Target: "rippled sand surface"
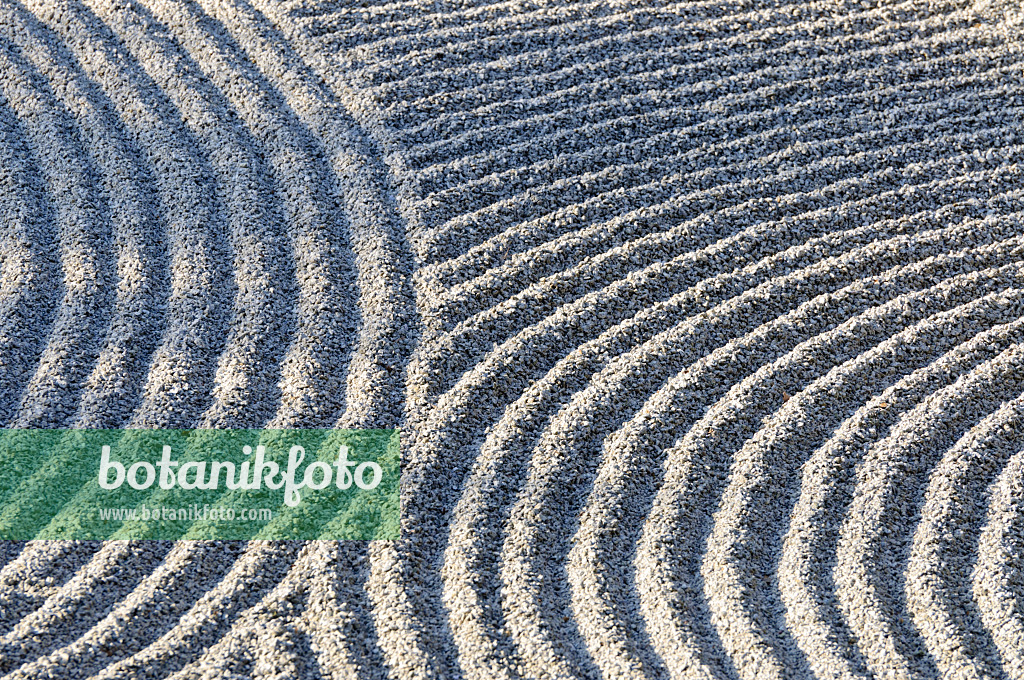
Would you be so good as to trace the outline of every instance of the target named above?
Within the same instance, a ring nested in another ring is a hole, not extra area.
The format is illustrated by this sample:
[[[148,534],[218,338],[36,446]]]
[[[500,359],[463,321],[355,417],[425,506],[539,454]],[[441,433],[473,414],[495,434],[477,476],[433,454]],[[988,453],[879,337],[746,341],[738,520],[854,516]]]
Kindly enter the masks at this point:
[[[28,542],[0,544],[0,678],[236,678],[540,680],[573,678],[1022,680],[1024,668],[1024,9],[1010,1],[511,0],[0,0],[0,422],[7,427],[402,427],[404,472],[403,540],[377,543]]]

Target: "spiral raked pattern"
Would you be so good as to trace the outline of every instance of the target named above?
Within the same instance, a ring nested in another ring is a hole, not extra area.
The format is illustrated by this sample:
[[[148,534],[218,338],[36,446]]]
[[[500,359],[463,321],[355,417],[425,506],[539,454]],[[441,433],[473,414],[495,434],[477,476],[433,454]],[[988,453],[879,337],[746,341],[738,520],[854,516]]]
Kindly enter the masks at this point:
[[[0,544],[0,678],[416,678],[986,679],[1024,679],[1024,14],[1010,1],[813,1],[358,2],[317,0],[0,0],[0,421],[7,427],[401,427],[403,444],[403,539],[382,543],[38,542]]]

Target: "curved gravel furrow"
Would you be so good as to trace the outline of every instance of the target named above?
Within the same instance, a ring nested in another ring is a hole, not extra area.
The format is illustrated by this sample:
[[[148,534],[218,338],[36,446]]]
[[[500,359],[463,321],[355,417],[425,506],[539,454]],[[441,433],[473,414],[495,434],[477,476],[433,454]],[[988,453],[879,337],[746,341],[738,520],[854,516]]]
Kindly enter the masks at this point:
[[[629,371],[624,375],[631,375],[631,382],[617,385],[615,391],[627,397],[653,388],[644,385],[657,386],[659,380],[664,380],[673,372],[681,368],[680,360],[691,354],[687,353],[680,356],[677,347],[693,346],[695,341],[693,329],[687,331],[684,326],[682,335],[677,329],[674,334],[663,335],[659,342],[652,341],[649,348],[644,348],[643,353],[635,349],[630,357],[621,357],[633,360],[629,363],[619,362],[620,370]],[[477,392],[477,388],[469,392],[457,402],[440,412],[443,414],[452,410],[461,411],[471,404],[476,407],[471,412],[476,419],[484,414],[478,409],[482,399],[494,394],[499,387],[487,376],[500,375],[504,377],[501,388],[508,386],[513,390],[515,385],[525,383],[535,366],[521,367],[514,364],[512,360],[522,358],[524,354],[517,344],[511,344],[509,358],[499,363],[493,353],[484,364],[492,364],[494,368],[482,372],[479,378],[488,380],[480,386],[486,386],[484,391]],[[617,333],[608,333],[600,343],[587,343],[594,345],[584,353],[575,353],[564,361],[564,366],[576,369],[579,364],[580,377],[568,376],[577,381],[581,378],[586,379],[590,373],[601,367],[595,361],[607,362],[610,357],[601,355],[610,344],[614,348],[616,342],[635,342],[638,347],[644,336],[637,340],[636,331],[644,326],[631,323]],[[496,484],[499,480],[494,478],[494,462],[490,462],[466,485],[470,490],[470,498],[486,499],[486,505],[496,509],[501,508],[503,503],[510,502],[507,498],[508,490],[500,491]],[[473,589],[481,593],[487,593],[491,591],[486,580],[482,580],[480,570],[486,567],[490,572],[490,565],[498,558],[495,554],[469,559],[470,555],[461,549],[452,559],[446,560],[445,568],[448,569],[451,562],[464,562],[477,566],[473,571],[467,572],[467,576],[474,584]],[[538,383],[521,397],[519,403],[526,405],[533,414],[543,414],[541,396],[546,400],[553,398],[536,389],[542,384]],[[478,460],[487,460],[492,455],[502,455],[502,466],[507,469],[514,459],[510,456],[509,443],[505,442],[498,447],[490,448],[485,444]],[[499,432],[504,428],[514,425],[521,428],[521,420],[527,416],[526,408],[520,408],[518,412],[506,413],[503,423],[496,426],[494,432]],[[757,299],[750,294],[743,296],[723,307],[723,312],[731,307],[745,309],[744,298],[748,300]],[[489,541],[493,540],[493,529],[486,529],[479,526],[472,531],[478,536],[487,536]],[[672,307],[656,310],[662,318],[672,319]],[[864,262],[853,259],[851,263],[851,271],[856,271],[864,267]],[[771,298],[771,289],[762,285],[760,295]],[[735,322],[728,314],[723,314],[722,324],[727,326],[730,321]],[[510,475],[511,469],[502,482],[502,486],[506,485],[510,476],[513,480],[520,474]],[[561,372],[556,369],[541,382],[547,383],[553,380],[552,375]],[[829,263],[820,268],[824,271],[831,271],[834,265]],[[443,406],[450,396],[445,394],[438,406]],[[486,484],[480,491],[483,495],[478,495],[477,484]],[[457,514],[454,527],[460,527],[460,520]],[[526,373],[521,378],[515,374],[525,369]],[[468,501],[465,496],[460,502],[460,507]],[[613,411],[621,405],[605,407]],[[551,402],[554,408],[559,407],[559,402]],[[765,315],[768,319],[772,318],[772,312]],[[558,376],[558,381],[564,381],[565,377]],[[443,427],[440,422],[432,428]],[[537,425],[532,423],[530,429],[534,429]],[[544,390],[552,389],[549,384]],[[630,349],[630,345],[626,343],[625,348]],[[492,548],[492,553],[497,553],[496,549]],[[561,398],[566,399],[564,391]],[[452,463],[449,455],[447,462]],[[642,372],[636,370],[642,366]],[[465,539],[457,543],[465,543]],[[519,351],[511,352],[512,348]],[[695,356],[688,361],[694,361]],[[459,570],[465,570],[465,565]]]
[[[929,78],[917,73],[912,85],[898,82],[878,83],[869,78],[871,72],[849,73],[850,82],[831,84],[826,78],[797,81],[786,88],[757,86],[768,73],[754,73],[762,78],[730,84],[739,94],[723,95],[695,107],[692,100],[708,83],[696,83],[692,90],[654,91],[647,96],[658,105],[649,104],[642,114],[627,115],[637,109],[635,101],[626,110],[626,116],[614,109],[602,111],[592,124],[581,120],[577,128],[552,132],[542,128],[525,140],[514,144],[509,140],[498,150],[454,155],[453,161],[420,169],[409,179],[423,198],[415,204],[445,213],[448,201],[467,212],[495,203],[496,199],[521,194],[540,183],[581,174],[584,170],[612,166],[644,158],[665,157],[671,149],[686,149],[694,131],[706,132],[708,142],[714,141],[716,132],[734,141],[736,131],[727,126],[738,118],[748,123],[760,121],[768,130],[784,110],[791,125],[827,103],[851,105],[899,90],[905,95],[895,108],[899,114],[929,87],[942,91],[949,83],[944,71],[965,67],[961,54],[954,59],[936,59],[937,77]],[[754,95],[770,100],[773,105],[755,116],[735,114],[724,119],[710,118],[707,113],[735,107]],[[843,64],[825,63],[807,67],[811,70],[833,71]],[[548,175],[525,171],[532,167],[542,168],[549,163],[555,171]],[[851,84],[866,81],[873,87],[851,90]],[[711,64],[710,70],[720,77],[723,65]],[[982,81],[983,76],[965,79],[964,85]],[[502,130],[489,130],[490,136],[501,138]],[[816,96],[806,97],[806,90],[812,88]],[[1014,67],[1011,63],[996,70]]]
[[[160,205],[167,226],[170,267],[170,296],[166,303],[167,326],[146,374],[142,399],[131,418],[132,427],[191,426],[200,416],[208,397],[201,385],[209,385],[214,367],[209,351],[223,347],[226,308],[233,288],[233,274],[216,266],[226,254],[223,215],[209,188],[213,171],[204,157],[195,152],[200,146],[182,124],[178,113],[136,61],[125,58],[126,47],[94,14],[77,2],[60,3],[28,2],[24,6],[61,39],[90,79],[98,83],[112,102],[136,146],[141,149],[157,183]]]
[[[831,677],[867,677],[866,667],[855,646],[856,642],[843,619],[835,592],[832,572],[838,537],[837,528],[841,525],[855,485],[855,467],[872,443],[886,436],[902,415],[922,402],[925,397],[945,387],[1024,338],[1024,322],[1018,319],[980,332],[930,364],[911,373],[876,395],[834,431],[830,439],[802,464],[799,500],[793,506],[778,568],[778,578],[787,621],[816,674]],[[981,299],[982,310],[994,303],[999,309],[985,321],[985,325],[997,320],[1008,307],[1012,317],[1017,291],[1012,290]]]
[[[558,643],[573,636],[567,629],[576,624],[562,619],[569,594],[563,592],[564,557],[576,522],[576,513],[567,513],[564,521],[570,525],[560,532],[551,532],[540,528],[557,520],[552,516],[555,507],[564,508],[571,498],[582,496],[579,486],[591,481],[602,438],[609,434],[608,425],[598,425],[591,409],[610,407],[617,412],[633,412],[641,406],[632,390],[618,397],[626,403],[607,403],[614,392],[595,382],[592,395],[585,392],[575,395],[572,402],[548,427],[536,450],[531,469],[512,511],[502,557],[506,593],[504,607],[512,634],[521,646],[538,655],[534,674],[561,657]],[[898,297],[931,278],[933,284],[956,272],[956,264],[950,269],[912,266],[855,284],[834,295],[822,295],[754,330],[748,337],[715,350],[702,360],[702,370],[690,369],[682,380],[684,387],[675,399],[677,408],[682,404],[715,404],[732,382],[722,380],[722,376],[744,376],[772,360],[787,347],[824,331],[848,318],[851,312],[871,307],[890,296]],[[736,422],[742,400],[719,401],[728,404],[729,430],[711,425],[702,443],[722,455],[744,437],[742,426]],[[690,340],[685,349],[700,358],[703,343]],[[567,432],[566,422],[596,423]],[[766,395],[760,401],[750,400],[766,409]],[[769,336],[777,340],[769,345],[764,342]],[[578,454],[585,449],[591,454],[584,458]],[[859,273],[872,274],[866,266]]]
[[[32,670],[42,670],[48,665],[46,655],[88,631],[100,621],[120,600],[133,591],[143,578],[163,561],[171,545],[165,542],[132,542],[121,541],[106,543],[90,561],[40,607],[18,622],[0,641],[0,658],[8,659],[40,657],[22,670],[21,677],[32,677]],[[6,677],[19,677],[15,667],[6,662],[0,668]],[[94,606],[98,600],[102,607]]]
[[[0,570],[0,618],[4,623],[4,634],[10,632],[19,621],[36,610],[55,594],[70,580],[74,578],[79,569],[87,565],[95,553],[102,549],[103,544],[96,541],[42,541],[26,543],[24,548]],[[13,660],[5,660],[6,665],[12,664]]]
[[[6,101],[2,99],[0,106],[0,198],[4,218],[0,247],[0,365],[0,422],[7,424],[12,417],[43,348],[62,290],[57,253],[54,209],[42,184],[43,179],[15,115]]]
[[[117,254],[117,287],[116,300],[102,349],[85,383],[74,421],[78,427],[114,427],[124,422],[137,402],[141,385],[137,379],[154,349],[164,322],[159,306],[168,294],[166,251],[161,245],[165,232],[159,216],[153,208],[155,199],[152,178],[117,117],[110,112],[111,103],[77,66],[71,56],[54,44],[49,33],[27,11],[5,4],[0,10],[6,35],[34,67],[51,82],[53,92],[76,117],[78,130],[95,158],[109,206],[109,216],[114,228],[114,248]]]
[[[642,655],[653,656],[650,646],[636,631],[644,628],[636,596],[613,585],[633,580],[634,549],[653,498],[663,459],[659,456],[644,455],[644,451],[664,451],[672,441],[653,411],[646,408],[605,442],[602,460],[570,554],[574,604],[592,653],[610,676],[615,669],[650,663]],[[987,318],[994,306],[987,297],[950,313],[936,314],[811,383],[782,406],[767,422],[787,423],[788,410],[811,408],[834,419],[841,416],[844,404],[859,404],[856,384],[868,369],[884,380],[894,353],[917,337],[930,342],[930,333],[938,322],[956,328],[972,323],[995,323]],[[766,486],[775,494],[784,494],[787,487],[776,488],[783,465],[745,459],[744,451],[787,447],[796,434],[767,425],[736,454],[733,465],[733,480],[723,497],[710,545],[720,551],[727,549],[719,532],[753,530],[729,525],[724,518],[729,501],[741,496],[737,488],[737,471],[749,465],[772,477]],[[761,382],[789,364],[805,360],[810,349],[838,334],[849,337],[856,324],[871,323],[879,310],[872,310],[807,344],[758,374]],[[706,564],[720,569],[719,578],[735,571],[757,576],[772,572],[772,565],[757,565],[753,554],[717,565],[713,559]],[[752,584],[756,597],[735,593],[731,595],[746,608],[768,600],[767,613],[751,612],[750,618],[757,620],[774,611],[763,583]],[[801,436],[813,436],[816,430],[828,431],[828,419],[801,432]],[[746,502],[758,502],[756,476],[748,474],[746,481],[754,492]],[[773,644],[759,643],[771,658]],[[737,509],[743,518],[763,516]],[[1020,309],[1020,305],[1003,316],[1008,319]],[[774,495],[769,503],[785,508]],[[762,544],[757,551],[762,554],[771,546]],[[730,587],[724,587],[722,595],[730,598]],[[796,451],[807,450],[803,440]],[[760,528],[760,534],[768,534],[770,529]],[[929,349],[940,353],[942,345]],[[804,415],[804,423],[816,422]],[[838,353],[828,359],[838,361]],[[796,670],[792,661],[788,671]]]
[[[515,384],[522,384],[516,379],[515,372],[522,370],[510,364],[501,369],[497,369],[493,371],[486,371],[481,374],[481,378],[486,376],[499,375],[505,377],[501,385],[489,384],[483,383],[487,386],[479,392],[470,392],[464,400],[460,399],[465,406],[460,406],[458,401],[454,403],[451,407],[446,407],[444,402],[448,400],[450,395],[445,395],[438,404],[438,408],[445,407],[440,414],[451,413],[450,409],[459,412],[471,403],[476,407],[472,413],[474,420],[485,414],[479,410],[481,398],[488,398],[488,395],[494,395],[496,389],[506,389],[506,385],[513,390]],[[673,354],[672,350],[664,346],[650,353],[653,356],[660,356],[664,357]],[[450,466],[454,463],[450,454],[445,458],[445,463]],[[666,367],[658,367],[653,374],[655,377],[659,371],[664,371]],[[861,262],[856,265],[851,265],[851,271],[864,265]],[[637,385],[628,390],[623,391],[628,394],[632,391],[638,389]],[[635,366],[645,366],[644,360],[639,360]],[[439,423],[431,428],[445,427]],[[486,590],[486,584],[480,584],[482,590]],[[488,493],[488,497],[495,492],[491,489]],[[465,428],[467,424],[461,424],[459,428]],[[760,294],[770,296],[770,293],[763,292]],[[828,270],[827,265],[821,270]],[[650,375],[649,365],[647,374]],[[688,342],[693,342],[691,337]],[[478,581],[478,576],[474,580]],[[766,315],[770,318],[771,314]],[[525,381],[525,375],[522,380]],[[479,426],[482,430],[482,425]],[[855,262],[858,260],[851,260]]]
[[[793,191],[781,198],[770,196],[749,200],[749,184],[702,189],[699,184],[681,200],[692,202],[685,210],[671,204],[657,207],[672,210],[671,216],[657,215],[660,220],[671,219],[674,227],[626,241],[620,246],[607,224],[597,226],[604,239],[600,243],[609,251],[595,253],[592,245],[584,241],[579,248],[589,251],[586,258],[574,257],[572,252],[530,253],[518,263],[506,265],[479,278],[454,286],[432,306],[430,311],[458,321],[478,315],[493,316],[496,309],[486,307],[489,301],[499,301],[498,309],[512,299],[538,299],[545,295],[556,294],[568,301],[600,284],[620,279],[651,262],[688,252],[695,246],[732,245],[718,232],[719,241],[704,244],[700,241],[679,244],[681,232],[693,232],[695,226],[718,222],[732,223],[738,234],[728,234],[743,237],[744,228],[765,230],[786,219],[805,220],[815,215],[787,209],[811,192]],[[841,196],[846,200],[836,205],[825,200],[814,206],[817,212],[840,206],[846,208],[870,187],[877,192],[867,199],[876,201],[898,192],[886,186],[897,179],[886,173],[872,173],[854,180],[829,174],[836,169],[827,159],[801,170],[770,178],[778,187],[795,189],[806,182],[806,173],[814,170],[822,185],[818,191],[828,197]],[[943,171],[940,163],[927,163],[915,168],[914,179],[921,184],[906,182],[899,190],[895,200],[918,203],[925,197],[918,194],[932,188],[928,184],[945,184],[940,177],[928,177]],[[751,225],[749,215],[763,212],[769,205],[774,208],[773,220]],[[628,216],[641,224],[651,218],[642,210]],[[741,263],[758,253],[726,253]],[[713,170],[701,172],[706,182],[715,176]],[[821,233],[812,226],[805,236],[811,238]],[[917,151],[927,147],[934,149],[938,143],[920,144]],[[862,170],[877,158],[862,159]],[[1001,179],[998,168],[992,180]],[[573,267],[572,259],[583,260]],[[962,156],[951,162],[967,160]],[[1011,134],[1007,142],[1016,140]]]
[[[575,339],[599,332],[642,308],[643,301],[692,286],[689,303],[677,312],[694,315],[724,300],[765,285],[773,279],[796,281],[791,274],[819,262],[823,256],[844,257],[852,263],[873,257],[871,247],[885,244],[895,251],[970,233],[977,228],[970,218],[950,228],[946,236],[940,236],[944,229],[927,227],[965,219],[961,215],[979,214],[985,210],[980,206],[952,206],[931,215],[911,216],[881,224],[858,228],[812,240],[757,261],[760,249],[750,243],[750,239],[735,239],[707,251],[680,257],[666,265],[655,265],[559,309],[540,324],[525,330],[485,356],[480,368],[506,355],[500,384],[491,385],[487,391],[508,390],[511,395],[517,388],[512,372],[525,372],[524,379],[545,365],[516,365],[508,359],[525,355],[521,346],[524,341],[543,350],[547,356],[536,359],[547,364],[557,357],[550,347],[571,347]],[[441,375],[460,375],[468,359],[488,347],[471,344],[473,340],[486,342],[491,339],[481,327],[466,325],[457,336],[424,343],[424,348],[433,351],[419,359],[434,365]],[[728,272],[728,267],[744,263],[735,253],[741,253],[755,262]],[[814,224],[827,225],[832,215],[827,212],[814,218]],[[1005,233],[1015,232],[1014,222],[1007,222],[999,229]],[[516,300],[514,311],[530,309]],[[668,299],[657,304],[672,304]]]
[[[228,632],[236,617],[257,604],[281,578],[298,553],[298,544],[257,542],[249,542],[244,554],[237,556],[234,552],[222,553],[217,559],[234,559],[229,572],[218,582],[201,594],[201,599],[183,614],[175,605],[170,611],[180,616],[175,626],[144,648],[97,671],[92,677],[99,679],[132,677],[144,672],[148,668],[160,668],[165,675],[169,675],[197,659],[206,649]],[[134,639],[126,646],[122,634],[133,621],[109,615],[106,624],[91,634],[98,637],[122,641],[117,647],[119,652],[132,652],[144,638]],[[132,602],[125,604],[122,611],[140,606]],[[159,591],[150,591],[150,597],[160,596]]]
[[[170,29],[211,82],[228,98],[233,111],[260,142],[272,168],[290,238],[290,251],[296,270],[303,273],[298,283],[298,319],[288,354],[282,360],[282,384],[289,392],[282,394],[275,425],[306,423],[311,426],[332,423],[344,410],[345,373],[350,350],[350,334],[358,325],[354,318],[356,301],[352,293],[354,274],[350,266],[332,272],[332,263],[340,255],[331,246],[345,239],[335,195],[335,177],[321,156],[323,148],[287,106],[283,96],[257,71],[228,33],[203,23],[203,12],[192,3],[150,3],[150,11]],[[325,402],[317,403],[316,421],[307,405],[311,395],[340,393],[343,400],[324,413]],[[271,269],[266,276],[277,287],[280,269]],[[276,267],[288,266],[288,260],[267,252],[267,259],[284,259]],[[256,371],[270,357],[261,356]],[[250,333],[258,333],[247,318]],[[276,341],[284,343],[283,332]]]
[[[602,237],[608,240],[608,246],[617,245],[625,235],[620,236],[622,216],[605,224],[594,223],[590,213],[603,203],[630,196],[630,192],[619,188],[576,205],[561,208],[533,222],[529,231],[520,226],[513,232],[506,232],[490,238],[457,257],[422,267],[418,275],[423,283],[440,290],[465,282],[513,259],[519,261],[518,267],[545,265],[553,253],[568,248],[570,254],[578,249],[584,254],[583,245]],[[765,137],[792,135],[792,130],[780,127],[766,133],[742,136],[724,143],[712,144],[711,150],[721,146],[736,152]],[[958,97],[941,102],[955,108],[966,107],[960,114],[984,116],[984,102]],[[864,139],[864,133],[858,132],[848,137],[834,136],[826,142],[808,144],[804,150],[833,148]],[[818,119],[798,129],[808,133],[829,129],[834,135],[845,129],[839,124]],[[627,233],[635,238],[658,226],[658,221],[646,220]],[[787,159],[794,158],[791,148],[769,154],[768,158]],[[918,115],[927,115],[933,104],[906,107]],[[665,204],[653,205],[629,213],[634,216]],[[743,169],[756,171],[758,163],[745,163]],[[551,232],[550,225],[557,218],[559,222],[557,232]],[[727,166],[716,170],[737,170],[736,166]],[[860,116],[852,116],[849,122],[859,121]],[[909,127],[920,126],[921,122],[912,122]],[[700,149],[698,154],[707,154],[708,149]],[[737,120],[737,125],[742,126],[745,120]],[[579,225],[575,231],[569,228],[574,224]],[[659,186],[664,192],[664,182],[659,182]],[[700,176],[690,174],[691,181]],[[609,231],[610,225],[616,225],[616,229]],[[696,149],[691,155],[698,156]]]
[[[87,152],[72,116],[56,99],[46,81],[11,45],[0,45],[0,69],[5,74],[2,85],[3,96],[19,120],[44,178],[48,193],[53,196],[63,282],[63,297],[47,336],[47,341],[33,374],[20,395],[20,403],[10,423],[11,427],[62,427],[74,413],[77,394],[89,366],[95,358],[109,316],[111,301],[109,274],[111,268],[110,247],[111,235],[106,198],[96,189],[97,175],[94,159]]]
[[[934,674],[934,659],[928,655],[919,635],[905,615],[903,575],[910,548],[906,529],[919,511],[924,475],[962,432],[999,406],[1002,400],[1016,397],[1024,388],[1024,374],[1021,370],[1024,346],[1014,346],[927,399],[903,416],[888,436],[871,447],[857,473],[857,486],[841,530],[835,572],[838,598],[869,667],[875,674],[890,677],[918,677],[923,674]],[[977,389],[980,382],[991,386],[987,392]]]
[[[554,0],[0,0],[0,421],[18,427],[401,427],[402,540],[387,542],[29,542],[0,544],[0,676],[15,678],[341,679],[750,678],[1024,678],[1020,491],[1024,332],[1024,110],[1024,13],[1010,0],[730,1]],[[5,496],[10,507],[33,499],[17,488]]]
[[[643,262],[614,251],[597,263],[587,263],[589,270],[588,287],[606,286],[547,314],[519,296],[491,313],[460,325],[453,334],[424,340],[418,359],[442,378],[434,380],[437,387],[447,389],[473,361],[486,357],[490,342],[515,342],[515,338],[527,339],[539,329],[550,338],[548,347],[572,347],[577,340],[600,331],[636,313],[651,303],[666,304],[669,295],[693,287],[697,306],[684,313],[694,314],[726,299],[829,257],[838,257],[844,252],[866,254],[868,245],[892,238],[895,249],[919,238],[937,237],[939,226],[964,220],[950,235],[972,232],[970,216],[985,214],[984,204],[946,206],[932,213],[923,213],[829,234],[830,227],[855,225],[858,211],[873,204],[858,203],[840,208],[817,211],[800,223],[806,233],[826,233],[799,245],[779,238],[766,245],[760,238],[768,228],[760,224],[708,246],[643,268]],[[589,283],[611,269],[598,264],[613,257],[627,264],[625,277]],[[506,320],[514,315],[538,322],[506,341]],[[897,201],[898,196],[884,195],[877,200]],[[696,241],[701,233],[693,229],[689,233]],[[901,198],[913,201],[914,192]],[[1003,226],[1013,232],[1013,223]],[[652,246],[653,254],[664,252]]]
[[[1022,565],[1021,561],[1022,547],[1018,528],[1024,515],[1021,510],[1024,491],[1021,487],[1024,479],[1024,451],[1019,451],[1009,461],[990,490],[985,516],[985,521],[979,540],[977,564],[973,574],[973,594],[986,628],[998,649],[1003,669],[1007,676],[1015,680],[1024,676],[1024,615],[1020,592]]]
[[[149,152],[147,160],[156,177],[172,243],[171,296],[169,303],[160,300],[159,306],[167,304],[172,324],[154,361],[149,367],[147,391],[152,394],[154,378],[177,359],[187,361],[196,349],[213,344],[217,328],[198,328],[195,320],[198,309],[211,316],[211,297],[215,300],[218,293],[208,296],[202,280],[224,283],[224,272],[218,272],[208,257],[217,253],[205,236],[206,227],[210,222],[209,199],[194,177],[203,177],[201,162],[188,162],[196,159],[189,148],[191,143],[182,143],[179,125],[158,100],[137,96],[146,90],[147,77],[134,64],[120,60],[118,48],[94,35],[96,18],[79,5],[70,4],[60,13],[61,23],[50,23],[52,8],[45,7],[35,15],[50,30],[60,36],[79,62],[87,77],[101,72],[104,93],[115,105],[136,146]],[[40,561],[54,569],[63,557],[62,552],[28,548],[20,558],[26,561]],[[177,402],[179,410],[185,403],[176,395],[164,395],[163,407]],[[143,413],[155,410],[153,400],[144,398],[138,409]],[[156,408],[159,421],[166,424],[174,412]],[[199,345],[174,358],[173,346]],[[148,419],[137,411],[131,419],[134,426],[146,424]],[[188,391],[187,379],[176,386],[175,392]],[[168,133],[154,137],[153,131],[162,129]],[[107,407],[107,413],[117,413],[114,408]],[[182,424],[191,424],[191,420],[178,420]],[[60,575],[64,570],[57,568],[55,572]],[[192,419],[200,414],[192,411]],[[195,376],[193,368],[187,374]],[[75,26],[76,20],[85,25]],[[194,195],[189,195],[190,184]]]
[[[212,402],[198,421],[204,427],[232,427],[247,422],[263,423],[270,419],[280,395],[277,383],[279,359],[293,325],[294,270],[285,241],[282,209],[276,197],[275,180],[263,157],[263,150],[246,129],[231,123],[231,117],[237,115],[220,91],[202,77],[200,69],[180,46],[172,42],[141,4],[121,5],[99,1],[86,3],[123,40],[126,47],[178,109],[186,125],[210,161],[218,201],[225,209],[236,291],[233,311],[210,391]]]
[[[1003,676],[998,651],[984,625],[970,589],[971,575],[974,565],[970,556],[979,536],[988,489],[1020,443],[1014,433],[1024,431],[1024,396],[1019,396],[985,419],[963,437],[943,458],[931,473],[919,524],[916,529],[907,574],[908,587],[906,598],[916,626],[943,677],[999,678]]]
[[[772,536],[772,526],[785,526],[800,451],[806,452],[839,422],[844,410],[835,393],[862,403],[876,386],[884,386],[893,362],[902,351],[915,357],[903,363],[909,370],[942,352],[943,344],[928,336],[924,341],[884,343],[878,347],[888,351],[877,357],[872,350],[861,355],[857,369],[867,372],[866,376],[854,374],[844,366],[808,386],[787,401],[733,457],[729,485],[721,498],[702,567],[705,594],[716,626],[741,677],[760,677],[768,671],[777,678],[798,673],[809,677],[806,659],[797,649],[780,615],[783,610],[772,577],[782,537]],[[858,378],[865,377],[872,390],[857,389]],[[872,335],[864,331],[853,334],[859,341]],[[943,308],[944,304],[925,305],[928,310]],[[797,366],[806,375],[806,362]],[[899,300],[900,307],[911,300]],[[958,293],[969,288],[961,285]],[[820,360],[811,363],[821,367]]]

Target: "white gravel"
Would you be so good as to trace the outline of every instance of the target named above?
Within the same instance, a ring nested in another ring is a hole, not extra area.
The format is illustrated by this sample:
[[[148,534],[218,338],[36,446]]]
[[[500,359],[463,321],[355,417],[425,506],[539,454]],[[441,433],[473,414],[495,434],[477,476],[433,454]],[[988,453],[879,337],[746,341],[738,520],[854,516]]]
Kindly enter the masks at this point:
[[[595,678],[1024,680],[1024,11],[1011,0],[586,0],[582,2],[455,0],[0,0],[0,424],[7,427],[401,427],[403,446],[403,539],[391,543],[37,542],[0,544],[0,678],[548,679]]]

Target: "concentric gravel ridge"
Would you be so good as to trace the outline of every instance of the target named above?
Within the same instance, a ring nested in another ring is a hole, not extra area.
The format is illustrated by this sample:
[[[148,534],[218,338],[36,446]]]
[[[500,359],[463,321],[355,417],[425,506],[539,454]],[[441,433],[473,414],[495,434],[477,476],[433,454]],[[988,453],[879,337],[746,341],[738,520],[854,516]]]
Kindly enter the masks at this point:
[[[457,0],[0,0],[0,423],[7,428],[400,427],[402,442],[402,539],[391,542],[30,542],[0,544],[0,678],[529,680],[558,678],[1024,680],[1024,12],[1009,0],[588,0],[581,2]]]

